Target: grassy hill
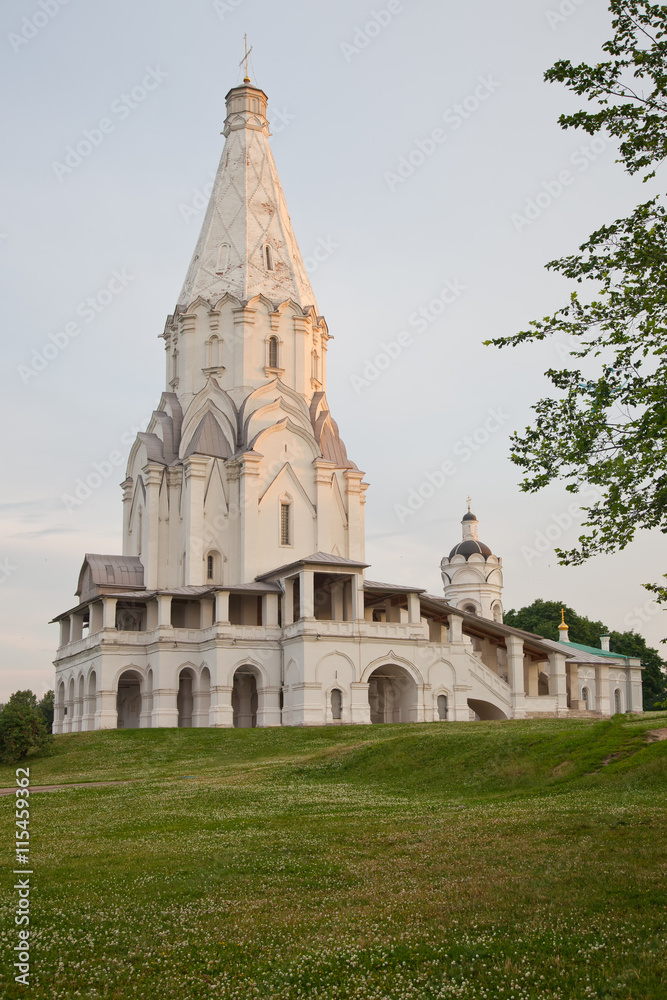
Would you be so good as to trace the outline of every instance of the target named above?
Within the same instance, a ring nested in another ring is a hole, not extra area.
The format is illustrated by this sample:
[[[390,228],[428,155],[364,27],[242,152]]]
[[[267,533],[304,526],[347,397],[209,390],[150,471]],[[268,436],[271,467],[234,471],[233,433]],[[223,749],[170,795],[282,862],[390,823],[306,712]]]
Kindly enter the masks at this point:
[[[34,936],[32,998],[108,997],[183,998],[413,1000],[547,1000],[657,1000],[666,997],[665,913],[667,742],[648,742],[646,732],[667,725],[665,713],[608,720],[564,720],[252,730],[134,730],[58,736],[54,755],[30,760],[32,785],[104,781],[129,783],[34,795],[31,804]],[[5,901],[0,925],[4,948],[14,947],[13,900]],[[2,841],[12,847],[13,801],[4,797]],[[27,995],[7,971],[1,996],[11,998]],[[13,785],[14,768],[2,767],[0,785]]]

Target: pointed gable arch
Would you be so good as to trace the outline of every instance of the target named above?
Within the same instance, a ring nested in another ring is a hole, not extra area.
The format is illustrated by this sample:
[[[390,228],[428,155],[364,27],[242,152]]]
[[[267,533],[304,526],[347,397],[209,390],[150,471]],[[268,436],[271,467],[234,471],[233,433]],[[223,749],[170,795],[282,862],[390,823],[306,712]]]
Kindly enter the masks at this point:
[[[263,493],[258,502],[258,506],[261,508],[264,502],[271,498],[269,495],[273,493],[280,494],[290,491],[300,497],[305,503],[313,518],[317,518],[317,511],[315,506],[309,497],[289,462],[287,462],[282,467]]]
[[[286,431],[300,438],[310,450],[313,459],[322,457],[320,451],[313,437],[301,428],[295,424],[287,417],[259,432],[247,445],[246,450],[251,451],[260,451],[262,441],[275,434]]]
[[[188,408],[184,419],[180,450],[181,457],[191,454],[190,445],[195,434],[199,431],[200,439],[205,430],[201,425],[206,415],[210,413],[220,429],[222,439],[218,438],[216,430],[210,423],[206,423],[207,433],[205,444],[216,445],[219,452],[215,457],[230,457],[236,450],[238,419],[238,411],[230,396],[222,389],[211,375],[202,390],[193,398]],[[223,447],[222,438],[226,442]]]

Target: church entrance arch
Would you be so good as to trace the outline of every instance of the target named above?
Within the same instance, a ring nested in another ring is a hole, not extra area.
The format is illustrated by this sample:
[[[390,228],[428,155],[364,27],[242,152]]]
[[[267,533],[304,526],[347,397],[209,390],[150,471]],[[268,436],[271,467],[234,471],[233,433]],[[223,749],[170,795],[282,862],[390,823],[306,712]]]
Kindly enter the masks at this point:
[[[417,685],[414,679],[406,669],[395,664],[386,664],[375,668],[369,678],[369,698],[371,723],[411,722],[417,720]]]
[[[123,672],[118,680],[117,699],[117,728],[129,729],[134,728],[139,728],[141,711],[141,678],[138,672],[130,669]]]
[[[232,694],[233,726],[237,728],[255,728],[257,724],[258,692],[256,671],[250,666],[241,666],[234,673]]]

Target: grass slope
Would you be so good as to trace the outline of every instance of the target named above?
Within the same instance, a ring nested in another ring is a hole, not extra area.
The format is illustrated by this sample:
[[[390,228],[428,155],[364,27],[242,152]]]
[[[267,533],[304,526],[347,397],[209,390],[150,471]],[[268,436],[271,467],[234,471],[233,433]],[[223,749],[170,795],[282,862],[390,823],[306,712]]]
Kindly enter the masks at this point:
[[[12,982],[11,961],[5,967],[1,996],[43,998],[99,997],[192,998],[354,998],[358,1000],[589,1000],[664,1000],[667,977],[665,911],[667,742],[646,743],[646,731],[666,724],[664,713],[604,721],[580,720],[337,727],[322,729],[109,731],[58,736],[54,755],[30,760],[32,784],[131,779],[134,783],[37,795],[31,801],[34,975],[29,990]],[[5,956],[14,948],[13,899],[6,899],[0,924]],[[13,801],[2,798],[2,836],[11,862]],[[14,768],[2,767],[0,785],[13,784]]]

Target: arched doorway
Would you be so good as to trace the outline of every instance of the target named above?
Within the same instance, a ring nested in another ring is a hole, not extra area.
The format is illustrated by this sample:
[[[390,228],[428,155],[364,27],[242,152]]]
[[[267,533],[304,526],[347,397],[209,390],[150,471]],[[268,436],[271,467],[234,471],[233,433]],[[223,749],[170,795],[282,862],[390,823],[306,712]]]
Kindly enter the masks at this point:
[[[590,691],[588,687],[583,687],[582,692],[582,699],[584,703],[585,710],[590,710]]]
[[[340,689],[334,688],[331,692],[331,713],[333,721],[338,721],[342,720],[342,693]]]
[[[257,680],[254,672],[248,667],[240,667],[235,672],[233,682],[232,698],[233,718],[233,725],[237,728],[253,728],[257,726],[257,715],[258,701]]]
[[[369,698],[371,723],[389,723],[417,721],[417,684],[407,670],[395,664],[387,664],[375,669],[369,677]]]
[[[448,717],[448,699],[446,694],[439,694],[437,698],[437,703],[438,721],[446,721]]]
[[[118,682],[117,697],[117,728],[129,729],[134,728],[139,728],[141,711],[141,677],[135,670],[126,670],[121,675]]]
[[[194,693],[193,694],[194,680],[194,673],[190,668],[182,669],[179,675],[179,686],[177,698],[178,720],[178,727],[192,727],[193,723]]]

